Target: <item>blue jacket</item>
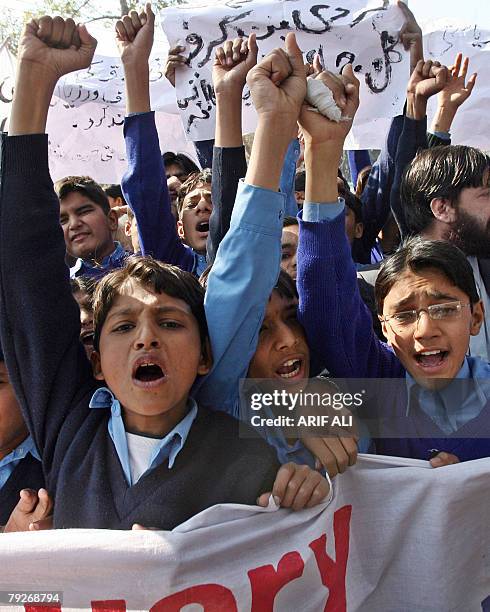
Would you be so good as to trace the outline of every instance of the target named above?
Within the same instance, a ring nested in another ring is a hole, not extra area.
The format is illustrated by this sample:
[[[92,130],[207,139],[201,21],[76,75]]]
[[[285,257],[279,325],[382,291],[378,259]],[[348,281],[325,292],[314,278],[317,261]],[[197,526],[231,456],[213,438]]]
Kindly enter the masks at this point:
[[[371,317],[359,294],[355,270],[344,228],[344,215],[339,213],[339,206],[305,204],[303,215],[312,221],[300,220],[300,236],[298,250],[298,289],[300,297],[299,317],[305,329],[310,347],[333,376],[339,378],[376,379],[406,379],[406,371],[396,356],[387,345],[381,342],[372,330]],[[375,439],[377,452],[427,460],[427,451],[432,448],[455,453],[462,461],[490,455],[490,399],[488,396],[486,405],[454,434],[446,435],[420,407],[404,424],[410,423],[411,433],[403,439]],[[370,417],[402,416],[406,414],[408,398],[406,385],[395,385],[393,393],[378,394],[375,411]],[[475,358],[469,358],[472,376],[490,375],[490,366]],[[424,427],[424,439],[416,435]],[[482,438],[482,432],[488,434],[488,438]]]
[[[182,242],[178,234],[175,220],[172,214],[165,172],[161,155],[157,131],[155,123],[154,112],[148,112],[125,117],[124,132],[128,162],[128,169],[122,178],[121,185],[126,200],[136,218],[142,255],[150,255],[163,262],[175,265],[184,270],[199,275],[203,272],[206,266],[205,256],[197,253]]]

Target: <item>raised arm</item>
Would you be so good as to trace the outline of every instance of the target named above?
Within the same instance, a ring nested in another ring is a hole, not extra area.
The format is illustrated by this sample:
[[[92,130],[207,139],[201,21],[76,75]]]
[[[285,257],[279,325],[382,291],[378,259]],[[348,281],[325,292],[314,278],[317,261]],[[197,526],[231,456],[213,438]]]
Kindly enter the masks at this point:
[[[363,208],[364,231],[361,239],[362,251],[361,255],[366,263],[370,263],[370,252],[380,231],[386,223],[390,212],[391,194],[395,179],[396,170],[395,166],[398,143],[404,124],[404,115],[399,115],[393,118],[381,152],[370,173],[366,187],[361,197]],[[411,76],[418,63],[423,57],[423,42],[422,31],[414,15],[404,2],[398,0],[398,5],[404,15],[405,21],[400,33],[400,38],[405,50],[409,52]]]
[[[285,51],[277,49],[263,59],[249,74],[247,79],[258,115],[257,128],[245,182],[240,185],[229,231],[221,243],[215,262],[209,276],[205,304],[214,361],[213,369],[201,388],[199,396],[202,403],[238,416],[238,380],[246,375],[251,358],[256,350],[258,335],[268,300],[279,274],[281,249],[280,242],[285,202],[284,194],[277,192],[284,158],[306,89],[305,74],[301,53],[292,34],[287,34]]]
[[[378,340],[372,328],[371,317],[359,294],[355,270],[344,228],[344,203],[337,198],[337,169],[342,153],[343,145],[359,103],[359,83],[353,73],[351,66],[347,66],[341,78],[321,73],[317,78],[323,79],[331,87],[344,87],[347,102],[343,112],[344,119],[337,124],[304,107],[300,116],[300,122],[305,138],[306,193],[300,229],[298,253],[298,289],[300,297],[299,317],[306,331],[309,346],[333,376],[342,377],[365,377],[382,376],[386,371],[386,363],[396,359]]]
[[[128,162],[128,169],[122,179],[121,185],[126,200],[134,213],[137,223],[141,253],[178,266],[186,271],[194,271],[194,257],[189,248],[185,246],[179,238],[174,217],[172,215],[165,173],[161,155],[154,115],[150,108],[149,79],[149,57],[153,43],[154,29],[154,15],[149,4],[139,16],[135,11],[116,23],[116,37],[125,73],[127,115],[124,126],[124,132]]]
[[[218,47],[213,68],[213,82],[216,98],[216,130],[212,174],[212,195],[213,209],[209,223],[209,233],[207,243],[207,253],[208,263],[213,263],[220,243],[229,228],[239,180],[245,176],[247,168],[244,148],[242,140],[242,95],[248,73],[256,64],[258,51],[254,33],[246,40],[238,38],[233,41],[227,41],[223,47]]]
[[[476,82],[477,73],[473,73],[466,83],[466,81],[469,65],[469,58],[463,59],[462,53],[458,53],[456,57],[454,66],[449,69],[445,86],[438,94],[438,106],[431,125],[431,132],[429,135],[429,147],[434,136],[444,144],[450,144],[450,132],[453,121],[460,106],[470,97]]]
[[[429,98],[443,89],[446,83],[448,73],[447,68],[436,62],[420,60],[412,74],[407,87],[407,104],[403,127],[398,143],[395,161],[395,175],[390,197],[391,208],[396,221],[399,227],[402,239],[410,233],[406,221],[403,204],[400,197],[400,188],[403,174],[406,168],[416,156],[418,150],[427,148],[427,124],[426,111]]]
[[[76,397],[92,392],[95,385],[83,346],[79,341],[80,325],[79,309],[71,293],[68,268],[64,264],[65,244],[59,222],[59,201],[53,189],[48,166],[48,138],[44,132],[50,102],[57,80],[66,73],[89,67],[97,43],[83,26],[76,27],[72,19],[43,17],[26,25],[19,46],[16,82],[8,136],[2,135],[2,165],[0,191],[0,257],[1,309],[0,317],[2,345],[10,377],[30,431],[41,454],[46,472],[49,473],[58,432],[75,403]],[[77,414],[70,417],[83,419],[86,415]]]

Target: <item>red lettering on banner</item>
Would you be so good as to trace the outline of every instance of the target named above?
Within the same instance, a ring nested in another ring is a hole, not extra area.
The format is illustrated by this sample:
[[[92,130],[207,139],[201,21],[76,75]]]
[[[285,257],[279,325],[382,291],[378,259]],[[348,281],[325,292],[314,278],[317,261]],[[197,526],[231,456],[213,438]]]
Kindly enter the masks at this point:
[[[193,603],[202,605],[205,612],[237,612],[237,608],[236,601],[232,592],[224,586],[217,584],[208,584],[204,585],[193,586],[160,600],[151,607],[150,612],[179,612],[183,607]]]
[[[126,612],[126,600],[103,600],[101,601],[92,601],[91,604],[92,612]]]
[[[325,534],[313,542],[308,546],[313,550],[322,581],[323,585],[329,589],[329,596],[323,612],[346,612],[346,569],[349,552],[350,518],[353,506],[349,505],[341,508],[334,513],[333,527],[335,542],[335,562],[330,558],[326,551],[327,536]]]
[[[44,605],[41,604],[37,605],[24,605],[25,612],[60,612],[61,608],[61,604],[54,604]]]
[[[251,584],[252,594],[252,601],[251,612],[273,612],[274,601],[277,594],[286,584],[302,576],[304,568],[304,563],[301,555],[297,552],[291,552],[284,555],[279,561],[277,572],[272,564],[259,567],[248,572],[249,579]]]

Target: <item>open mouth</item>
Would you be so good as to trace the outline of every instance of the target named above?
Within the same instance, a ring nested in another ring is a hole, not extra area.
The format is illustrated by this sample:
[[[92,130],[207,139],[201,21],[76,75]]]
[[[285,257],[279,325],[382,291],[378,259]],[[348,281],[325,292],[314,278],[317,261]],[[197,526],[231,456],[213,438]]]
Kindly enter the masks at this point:
[[[292,359],[285,362],[276,370],[276,374],[283,379],[289,379],[299,375],[301,369],[302,361],[299,359]]]
[[[72,237],[71,240],[71,241],[75,243],[83,241],[89,234],[85,233],[81,234],[78,234]]]
[[[438,350],[431,351],[423,351],[415,355],[415,359],[422,367],[427,368],[436,368],[442,365],[446,360],[449,353],[448,351]]]
[[[149,362],[140,364],[136,369],[133,376],[134,380],[145,385],[145,386],[154,384],[159,383],[165,379],[165,375],[161,367],[155,363]]]
[[[201,233],[208,232],[209,230],[209,221],[203,221],[205,222],[201,222],[196,225],[196,231]]]

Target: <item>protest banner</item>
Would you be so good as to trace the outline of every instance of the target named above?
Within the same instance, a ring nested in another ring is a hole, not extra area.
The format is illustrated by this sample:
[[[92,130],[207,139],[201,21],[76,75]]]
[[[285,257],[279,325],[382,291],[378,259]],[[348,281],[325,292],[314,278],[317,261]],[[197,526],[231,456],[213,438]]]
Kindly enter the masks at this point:
[[[184,127],[189,138],[196,140],[212,138],[214,133],[214,116],[215,104],[212,88],[212,68],[215,50],[226,40],[256,32],[260,56],[267,54],[275,47],[282,46],[286,33],[294,31],[306,61],[312,63],[316,52],[322,58],[324,65],[338,73],[346,63],[352,63],[356,74],[361,81],[361,105],[355,122],[362,124],[374,119],[396,115],[403,109],[404,100],[403,91],[406,85],[408,66],[406,55],[398,41],[398,33],[403,23],[402,11],[385,0],[346,0],[338,6],[314,3],[310,0],[289,1],[253,0],[232,0],[224,3],[209,5],[201,8],[191,7],[168,8],[161,11],[162,25],[171,46],[181,43],[186,49],[187,65],[179,71],[176,81],[177,103],[182,113]],[[250,93],[247,88],[244,93],[244,132],[254,131],[255,119]]]
[[[276,46],[282,46],[287,31],[295,32],[307,59],[311,60],[315,50],[320,52],[327,67],[338,72],[347,61],[352,61],[361,85],[361,104],[352,129],[346,141],[346,148],[381,148],[392,117],[402,111],[409,72],[408,57],[397,40],[402,20],[400,11],[385,0],[345,0],[340,7],[333,8],[302,0],[275,2],[252,0],[230,0],[205,7],[187,6],[164,9],[159,16],[166,33],[157,27],[150,62],[150,92],[162,149],[183,152],[196,159],[194,148],[189,140],[214,137],[214,93],[211,80],[213,50],[227,38],[252,31],[256,32],[261,56]],[[58,84],[48,120],[48,132],[50,139],[50,167],[54,180],[68,174],[87,174],[102,182],[119,182],[126,168],[126,156],[122,131],[125,108],[123,71],[112,30],[92,23],[89,31],[100,41],[91,68],[64,76]],[[473,94],[458,112],[452,128],[452,143],[471,145],[490,151],[490,119],[487,110],[490,103],[490,82],[486,68],[490,49],[490,33],[473,24],[439,22],[423,24],[426,57],[452,66],[458,50],[470,59],[470,73],[476,71],[479,75]],[[12,94],[14,58],[3,47],[0,57],[0,123],[7,113]],[[177,73],[177,92],[163,76],[169,45],[182,42],[190,64]],[[244,95],[244,132],[254,131],[255,119],[248,89]],[[187,134],[180,123],[179,111],[186,127],[192,115],[202,116],[193,120]],[[429,101],[428,115],[429,125],[435,109],[435,97]],[[224,16],[230,16],[228,23],[222,23]]]
[[[490,592],[490,571],[489,552],[490,458],[433,469],[426,462],[410,459],[363,455],[356,466],[335,479],[333,500],[329,504],[298,512],[233,505],[216,506],[201,513],[170,532],[81,530],[4,534],[0,541],[1,560],[0,589],[3,606],[9,597],[18,605],[7,609],[40,612],[33,595],[62,593],[62,603],[51,603],[48,610],[90,609],[95,610],[150,610],[154,612],[201,611],[362,612],[477,612]],[[18,601],[23,594],[32,601]]]

